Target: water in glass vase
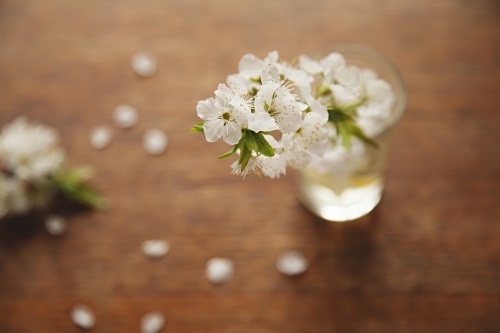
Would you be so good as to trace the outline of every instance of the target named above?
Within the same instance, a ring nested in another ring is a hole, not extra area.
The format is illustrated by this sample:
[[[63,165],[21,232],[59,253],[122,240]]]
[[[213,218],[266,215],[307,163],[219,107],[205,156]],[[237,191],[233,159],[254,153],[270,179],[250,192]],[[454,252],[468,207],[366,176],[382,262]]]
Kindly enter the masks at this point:
[[[379,177],[365,185],[353,185],[346,183],[344,177],[332,177],[328,175],[323,175],[314,170],[303,170],[299,180],[299,184],[301,191],[304,195],[299,195],[299,199],[310,209],[318,215],[327,220],[340,222],[353,220],[367,214],[377,205],[381,198],[383,186],[383,180]]]

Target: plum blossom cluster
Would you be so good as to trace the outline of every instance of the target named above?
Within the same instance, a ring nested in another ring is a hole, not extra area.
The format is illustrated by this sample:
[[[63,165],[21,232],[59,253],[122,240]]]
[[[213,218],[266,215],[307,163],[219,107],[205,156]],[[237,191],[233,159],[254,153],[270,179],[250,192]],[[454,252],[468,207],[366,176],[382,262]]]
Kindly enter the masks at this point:
[[[93,190],[84,183],[91,175],[88,169],[84,168],[69,170],[65,166],[65,152],[58,144],[58,133],[53,129],[40,124],[29,123],[25,117],[19,117],[11,123],[4,126],[0,134],[0,219],[8,215],[25,214],[32,210],[46,207],[50,204],[57,193],[62,193],[70,199],[92,207],[100,207],[103,203],[103,199]]]
[[[353,145],[367,144],[377,146],[371,137],[382,122],[390,116],[394,95],[392,87],[372,70],[348,65],[340,53],[332,53],[317,62],[306,55],[300,56],[296,65],[281,60],[276,50],[262,60],[251,54],[245,54],[239,63],[239,72],[228,76],[226,84],[219,84],[214,96],[197,103],[197,115],[204,121],[195,125],[189,132],[204,132],[207,142],[214,142],[220,139],[233,147],[218,158],[226,158],[236,153],[240,156],[231,166],[234,174],[246,176],[250,173],[263,174],[271,178],[278,178],[285,174],[288,166],[295,168],[312,167],[323,169],[334,166],[338,160],[349,154]]]

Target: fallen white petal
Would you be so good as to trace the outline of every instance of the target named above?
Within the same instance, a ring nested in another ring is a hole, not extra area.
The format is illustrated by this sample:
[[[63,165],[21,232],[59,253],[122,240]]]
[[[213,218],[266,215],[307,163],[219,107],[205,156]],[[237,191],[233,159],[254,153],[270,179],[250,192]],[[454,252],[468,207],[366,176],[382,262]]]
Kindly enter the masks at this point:
[[[123,104],[116,107],[113,113],[113,120],[118,127],[123,128],[129,128],[137,124],[138,120],[138,114],[137,110],[133,107],[127,104]]]
[[[165,255],[169,252],[170,248],[169,244],[167,241],[161,240],[147,240],[149,241],[144,241],[141,246],[142,252],[148,256],[150,257],[157,258]]]
[[[168,139],[166,134],[162,131],[157,129],[150,129],[145,132],[143,139],[143,148],[149,153],[154,155],[158,155],[162,153],[166,148],[168,143]]]
[[[45,221],[45,227],[47,232],[52,235],[57,236],[63,234],[67,229],[67,222],[63,217],[55,215],[50,215]]]
[[[137,75],[145,77],[152,76],[156,72],[157,68],[157,63],[154,55],[148,52],[139,52],[134,55],[131,62],[132,68]]]
[[[83,304],[76,304],[73,308],[71,314],[72,321],[77,325],[85,329],[89,329],[93,327],[95,324],[96,320],[93,311],[87,306]]]
[[[285,275],[291,276],[300,274],[306,271],[308,267],[308,262],[304,255],[300,251],[294,250],[290,250],[292,251],[287,251],[283,253],[277,258],[276,263],[276,267],[278,271]]]
[[[109,145],[112,139],[113,134],[113,130],[110,127],[106,126],[100,126],[93,128],[90,132],[90,142],[92,147],[96,149],[102,149]]]
[[[207,279],[211,282],[215,284],[221,284],[229,281],[233,274],[234,270],[234,266],[233,262],[229,259],[223,258],[212,258],[207,262],[206,267],[206,272],[205,272]]]
[[[163,327],[165,319],[162,313],[155,311],[157,312],[152,312],[147,314],[142,317],[141,322],[141,333],[156,333]]]

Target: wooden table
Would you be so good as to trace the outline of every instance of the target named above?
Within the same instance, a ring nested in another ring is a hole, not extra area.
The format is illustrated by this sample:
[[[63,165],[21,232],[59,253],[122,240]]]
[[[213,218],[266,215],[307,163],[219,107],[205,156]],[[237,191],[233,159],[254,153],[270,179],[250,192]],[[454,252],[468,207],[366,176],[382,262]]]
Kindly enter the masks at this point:
[[[315,1],[142,0],[138,1],[0,0],[0,125],[22,114],[59,129],[71,165],[89,164],[96,168],[94,183],[112,203],[108,212],[63,211],[71,223],[68,232],[59,238],[45,234],[40,217],[18,220],[0,227],[0,332],[81,332],[68,317],[72,306],[79,301],[93,307],[98,321],[92,332],[138,332],[141,315],[157,309],[166,315],[165,332],[441,332],[500,332],[500,4],[495,0]],[[395,134],[385,195],[379,207],[367,217],[345,224],[323,222],[305,210],[294,197],[293,176],[274,181],[249,176],[245,181],[230,175],[228,161],[214,158],[228,149],[224,143],[207,144],[201,135],[187,135],[187,130],[198,120],[195,110],[197,101],[209,97],[227,74],[235,72],[241,55],[250,52],[263,57],[272,49],[288,60],[301,53],[315,54],[335,43],[361,43],[372,47],[392,58],[405,77],[410,94],[407,110]],[[120,103],[130,103],[140,111],[140,124],[129,130],[116,130],[114,142],[103,151],[92,150],[87,139],[91,127],[111,123],[111,111]],[[285,249],[301,249],[311,263],[307,273],[293,278],[282,276],[274,267],[275,258]],[[235,261],[235,276],[226,286],[212,286],[204,276],[205,261],[214,256],[228,257]],[[165,154],[153,158],[141,149],[142,132],[154,126],[168,132],[170,144]],[[156,55],[160,66],[156,75],[146,79],[135,76],[129,65],[133,53],[148,49]],[[165,258],[150,260],[140,252],[141,241],[159,237],[169,240],[172,250]]]

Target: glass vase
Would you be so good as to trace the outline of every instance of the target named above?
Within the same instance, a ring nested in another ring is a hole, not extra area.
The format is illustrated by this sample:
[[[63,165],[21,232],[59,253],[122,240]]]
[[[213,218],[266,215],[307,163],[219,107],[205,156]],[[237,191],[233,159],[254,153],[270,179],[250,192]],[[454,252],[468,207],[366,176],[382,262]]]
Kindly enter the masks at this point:
[[[366,68],[376,71],[379,77],[391,85],[395,96],[390,116],[376,126],[368,126],[364,133],[374,140],[379,146],[375,147],[359,142],[351,148],[355,152],[349,152],[335,165],[326,172],[311,168],[304,168],[297,173],[297,195],[299,199],[311,212],[329,221],[342,222],[353,220],[368,214],[378,205],[382,196],[389,146],[394,129],[405,109],[407,98],[406,86],[401,75],[395,66],[384,56],[370,48],[358,45],[335,45],[326,53],[337,52],[343,55],[348,65],[354,65],[360,68]]]

